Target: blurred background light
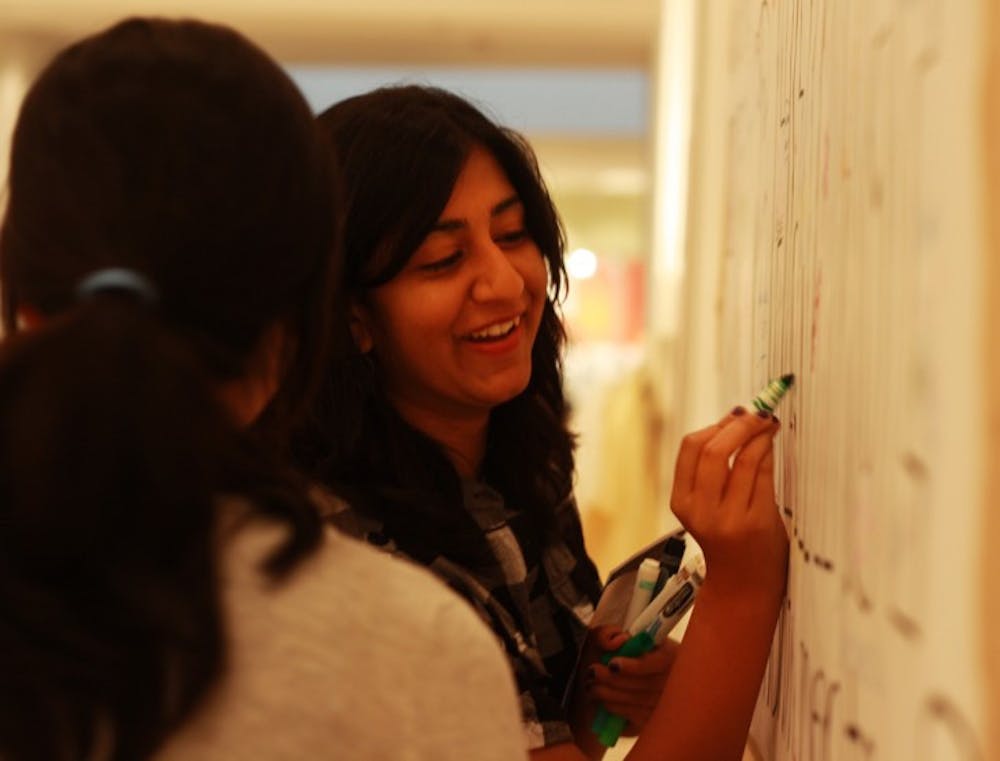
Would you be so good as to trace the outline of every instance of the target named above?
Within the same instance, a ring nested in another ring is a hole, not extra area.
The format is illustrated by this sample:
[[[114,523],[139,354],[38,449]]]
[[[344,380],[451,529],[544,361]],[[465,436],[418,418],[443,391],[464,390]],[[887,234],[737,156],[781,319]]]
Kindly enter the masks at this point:
[[[598,263],[597,256],[591,250],[584,248],[577,248],[570,253],[566,261],[566,265],[569,276],[574,279],[581,280],[585,280],[591,278],[596,274]]]

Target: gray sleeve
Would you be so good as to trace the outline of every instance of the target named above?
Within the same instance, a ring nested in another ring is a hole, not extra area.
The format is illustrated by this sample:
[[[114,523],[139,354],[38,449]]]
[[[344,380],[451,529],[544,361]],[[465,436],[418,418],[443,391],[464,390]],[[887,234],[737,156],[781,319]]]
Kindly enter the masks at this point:
[[[512,675],[499,643],[482,621],[457,596],[440,606],[435,619],[436,639],[426,666],[430,681],[424,693],[426,719],[424,724],[430,746],[437,750],[437,761],[466,761],[473,758],[483,761],[524,761],[527,755],[519,706]]]

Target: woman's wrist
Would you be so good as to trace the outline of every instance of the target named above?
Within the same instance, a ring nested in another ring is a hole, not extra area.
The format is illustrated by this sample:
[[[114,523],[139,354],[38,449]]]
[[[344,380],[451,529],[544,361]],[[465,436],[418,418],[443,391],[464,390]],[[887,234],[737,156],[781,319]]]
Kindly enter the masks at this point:
[[[719,578],[713,579],[709,571],[699,592],[696,603],[703,611],[707,608],[718,608],[721,614],[731,621],[735,618],[755,619],[777,617],[785,597],[785,584],[761,584],[731,583]]]

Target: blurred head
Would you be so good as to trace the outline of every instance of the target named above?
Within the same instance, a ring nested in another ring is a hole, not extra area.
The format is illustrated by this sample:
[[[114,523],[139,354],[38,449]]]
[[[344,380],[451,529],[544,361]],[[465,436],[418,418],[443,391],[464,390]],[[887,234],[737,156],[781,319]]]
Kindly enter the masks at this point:
[[[300,93],[270,57],[230,29],[196,22],[132,19],[76,43],[57,55],[29,90],[14,130],[8,203],[0,237],[0,271],[8,336],[0,347],[0,649],[0,757],[145,759],[188,716],[223,669],[226,637],[216,572],[220,543],[216,518],[226,495],[242,495],[241,506],[285,522],[288,539],[265,560],[264,570],[279,576],[321,541],[319,517],[298,482],[259,439],[232,425],[251,420],[285,382],[267,411],[274,422],[286,418],[306,400],[317,370],[324,366],[330,311],[336,213],[330,151]],[[18,317],[34,329],[17,331]]]
[[[133,19],[73,45],[57,56],[33,85],[24,102],[13,137],[9,203],[0,239],[5,325],[14,330],[18,314],[48,318],[79,306],[76,288],[87,275],[105,268],[126,268],[148,279],[158,296],[151,309],[194,350],[206,369],[222,385],[268,367],[268,357],[278,353],[287,372],[286,392],[275,411],[287,414],[308,388],[324,344],[334,215],[330,157],[317,139],[308,108],[298,90],[269,57],[231,30],[194,22],[173,22]]]
[[[343,171],[346,204],[344,225],[345,279],[353,307],[351,327],[357,349],[372,354],[379,382],[404,413],[415,407],[445,411],[488,411],[525,391],[535,373],[554,370],[564,336],[554,304],[564,284],[563,239],[558,217],[543,184],[532,151],[518,135],[499,126],[462,98],[438,89],[410,86],[385,88],[338,103],[319,116],[320,123],[332,139]]]

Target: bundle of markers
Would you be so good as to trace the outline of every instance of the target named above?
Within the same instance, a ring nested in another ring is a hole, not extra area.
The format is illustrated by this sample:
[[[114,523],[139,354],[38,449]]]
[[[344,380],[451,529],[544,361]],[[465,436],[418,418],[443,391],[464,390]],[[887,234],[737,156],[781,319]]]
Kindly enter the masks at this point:
[[[685,544],[683,539],[673,537],[667,541],[662,559],[645,558],[638,569],[631,599],[622,625],[632,636],[618,650],[604,655],[601,660],[606,666],[614,657],[635,657],[648,652],[664,641],[670,632],[692,605],[705,573],[703,558],[699,553],[681,565]],[[626,719],[610,712],[601,705],[598,710],[591,728],[605,747],[613,747],[627,723]]]

